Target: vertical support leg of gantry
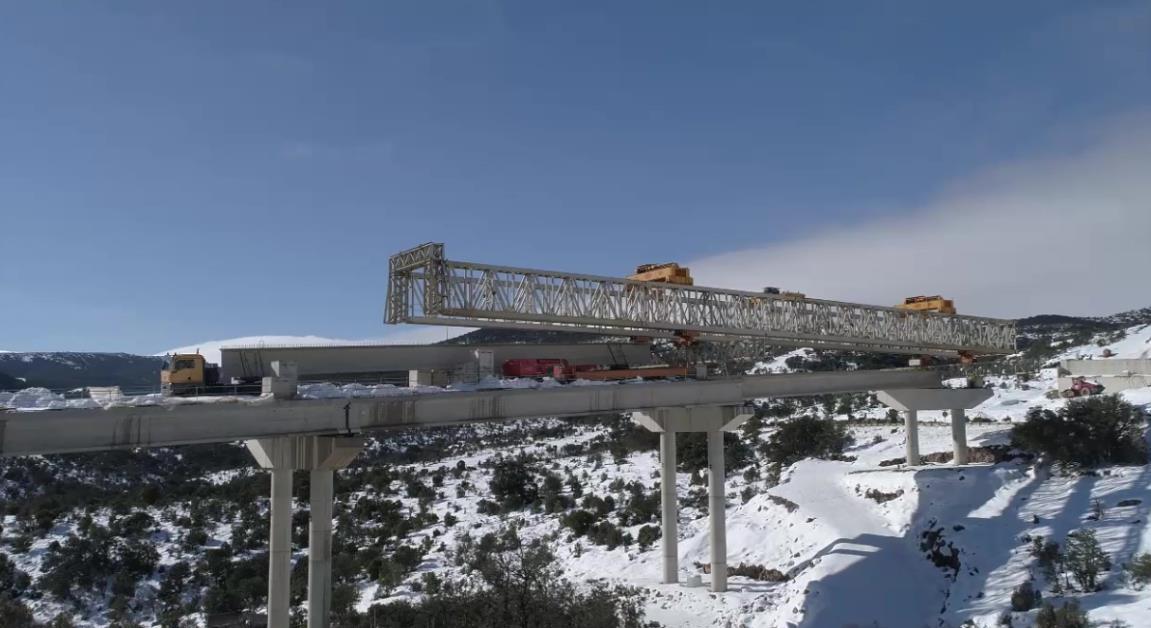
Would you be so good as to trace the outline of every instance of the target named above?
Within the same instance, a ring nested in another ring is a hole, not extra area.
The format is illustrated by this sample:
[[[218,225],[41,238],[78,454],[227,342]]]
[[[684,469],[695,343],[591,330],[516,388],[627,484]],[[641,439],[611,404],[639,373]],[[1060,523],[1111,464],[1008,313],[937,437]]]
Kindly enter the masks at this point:
[[[662,526],[661,535],[663,554],[663,583],[678,583],[678,513],[676,475],[676,431],[665,431],[660,433],[661,481],[661,490]]]
[[[268,626],[289,626],[291,559],[292,483],[293,470],[289,467],[273,467],[271,471],[271,486],[269,554],[268,593],[267,614]]]
[[[328,628],[330,621],[331,593],[332,525],[334,471],[330,469],[315,469],[310,472],[310,518],[309,541],[308,586],[308,628]]]
[[[709,473],[709,507],[712,592],[723,592],[727,590],[726,509],[724,455],[724,432],[717,430],[707,432]]]
[[[962,465],[969,463],[969,457],[966,433],[966,422],[965,409],[951,409],[951,426],[953,445],[953,461],[955,465]]]
[[[905,410],[906,452],[906,464],[909,466],[918,466],[920,461],[918,430],[918,412],[915,410]]]

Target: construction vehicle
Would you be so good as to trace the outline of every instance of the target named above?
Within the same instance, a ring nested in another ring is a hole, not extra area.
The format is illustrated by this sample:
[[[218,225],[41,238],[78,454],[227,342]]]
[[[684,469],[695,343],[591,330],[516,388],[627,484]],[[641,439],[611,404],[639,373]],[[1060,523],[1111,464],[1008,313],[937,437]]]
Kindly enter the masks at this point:
[[[193,354],[171,354],[165,357],[160,376],[161,382],[161,391],[164,396],[218,395],[231,394],[260,394],[261,386],[259,379],[235,380],[230,383],[220,382],[220,366],[209,362],[199,353]]]
[[[779,296],[780,298],[794,299],[803,299],[807,297],[804,293],[791,291],[784,291],[776,287],[769,286],[762,289],[764,294]]]
[[[1102,394],[1106,388],[1103,385],[1089,381],[1083,376],[1073,378],[1070,387],[1060,392],[1061,396],[1065,398],[1070,398]]]
[[[939,295],[933,295],[931,296],[916,296],[906,298],[902,304],[898,304],[894,307],[900,309],[921,312],[932,312],[950,315],[954,315],[957,313],[952,300],[946,299]]]
[[[682,285],[695,285],[689,269],[676,263],[649,264],[645,264],[637,266],[635,273],[627,278],[636,281],[667,283]]]
[[[502,367],[503,376],[516,378],[523,377],[538,379],[549,377],[561,382],[568,382],[576,380],[613,381],[639,378],[648,379],[686,378],[689,373],[688,367],[675,367],[663,365],[638,367],[590,365],[572,365],[562,359],[513,359],[505,362]]]

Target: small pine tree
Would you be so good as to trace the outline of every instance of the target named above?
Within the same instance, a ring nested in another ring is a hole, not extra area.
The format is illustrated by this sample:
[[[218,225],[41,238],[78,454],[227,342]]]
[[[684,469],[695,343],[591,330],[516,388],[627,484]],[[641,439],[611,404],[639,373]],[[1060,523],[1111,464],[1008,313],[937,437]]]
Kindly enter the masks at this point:
[[[1065,558],[1066,566],[1077,583],[1084,592],[1091,592],[1098,590],[1098,577],[1100,573],[1110,568],[1110,560],[1100,547],[1094,531],[1085,529],[1068,534],[1066,543]]]

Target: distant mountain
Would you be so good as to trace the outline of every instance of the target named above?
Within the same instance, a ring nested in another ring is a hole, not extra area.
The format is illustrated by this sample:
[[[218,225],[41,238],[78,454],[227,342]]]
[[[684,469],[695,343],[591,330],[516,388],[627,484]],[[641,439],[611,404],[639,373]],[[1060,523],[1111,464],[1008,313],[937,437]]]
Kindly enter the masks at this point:
[[[2,372],[0,372],[0,390],[9,390],[24,388],[26,385],[23,381]]]
[[[1082,317],[1051,314],[1038,315],[1019,319],[1016,324],[1020,335],[1080,332],[1107,332],[1142,324],[1151,324],[1151,307],[1098,317]]]
[[[158,387],[162,358],[121,353],[55,352],[15,353],[0,353],[0,372],[12,379],[0,378],[0,389],[6,389],[36,386],[54,389],[68,389],[89,386],[107,386],[116,385],[126,388]]]

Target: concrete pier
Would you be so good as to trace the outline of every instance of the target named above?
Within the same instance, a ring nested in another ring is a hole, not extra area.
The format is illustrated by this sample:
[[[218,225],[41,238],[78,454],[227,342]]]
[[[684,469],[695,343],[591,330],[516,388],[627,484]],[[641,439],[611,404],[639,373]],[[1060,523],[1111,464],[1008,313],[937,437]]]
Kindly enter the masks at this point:
[[[906,444],[905,452],[906,462],[907,466],[917,466],[921,463],[919,449],[918,426],[918,410],[906,410],[904,413],[905,422]]]
[[[716,430],[707,432],[709,475],[709,500],[710,550],[712,585],[712,592],[723,592],[727,590],[726,505],[725,491],[724,432]]]
[[[272,468],[271,473],[271,492],[269,548],[268,601],[267,608],[268,626],[288,626],[290,603],[291,545],[292,495],[293,472],[291,468]]]
[[[675,486],[676,469],[675,444],[676,432],[706,432],[708,436],[710,549],[712,584],[712,591],[721,592],[726,591],[727,582],[724,455],[724,432],[736,429],[754,414],[753,409],[746,406],[689,406],[685,407],[663,407],[633,413],[632,421],[661,435],[661,485],[663,564],[663,582],[668,583],[678,582],[677,509]]]
[[[316,469],[311,471],[310,482],[310,511],[308,583],[308,620],[309,628],[326,628],[329,624],[332,585],[331,580],[332,554],[332,518],[334,491],[334,471],[330,469]]]
[[[969,460],[969,456],[966,432],[966,419],[965,410],[961,408],[955,408],[950,411],[951,421],[951,428],[953,444],[953,464],[958,465],[968,464]]]
[[[939,388],[937,389],[901,389],[880,391],[877,396],[878,400],[888,406],[904,413],[907,438],[906,451],[906,465],[917,466],[921,463],[918,433],[918,411],[935,410],[949,410],[953,445],[953,463],[957,465],[967,464],[970,459],[966,437],[966,410],[977,406],[992,396],[992,390],[981,388],[961,388],[957,389]]]
[[[660,433],[661,479],[661,536],[663,555],[663,583],[678,583],[678,514],[676,474],[676,434],[673,430]]]
[[[308,628],[326,628],[330,627],[332,522],[334,470],[346,466],[363,448],[365,441],[362,437],[302,436],[286,436],[246,441],[247,447],[260,466],[271,471],[269,586],[267,611],[269,627],[285,627],[289,626],[291,561],[292,475],[295,470],[311,470],[308,590]]]

